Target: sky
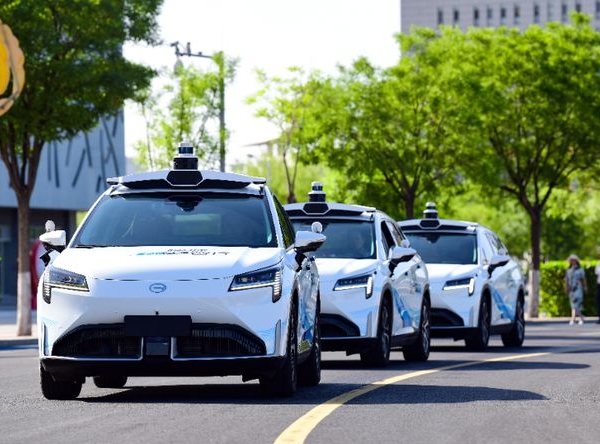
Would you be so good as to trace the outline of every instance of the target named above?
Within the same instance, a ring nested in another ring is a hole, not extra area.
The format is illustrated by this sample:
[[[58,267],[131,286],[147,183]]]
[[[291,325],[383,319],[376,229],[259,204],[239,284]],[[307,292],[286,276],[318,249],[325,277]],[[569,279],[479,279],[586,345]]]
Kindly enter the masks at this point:
[[[347,66],[363,55],[377,66],[388,67],[398,62],[399,50],[394,35],[400,31],[400,0],[165,0],[159,18],[159,32],[163,45],[156,47],[125,45],[124,52],[128,59],[157,68],[174,66],[176,60],[175,49],[170,44],[177,41],[183,46],[189,41],[192,53],[212,54],[219,51],[239,60],[235,80],[226,87],[226,126],[230,134],[227,149],[227,164],[246,161],[248,154],[257,155],[260,148],[249,146],[275,137],[278,133],[266,120],[253,117],[254,109],[244,101],[258,90],[255,69],[264,70],[268,76],[284,76],[290,66],[299,66],[307,70],[317,70],[334,75],[338,64]],[[144,122],[136,106],[130,103],[125,107],[125,143],[127,156],[134,156],[133,143],[145,139]],[[208,69],[213,62],[208,58],[183,57],[181,62]]]

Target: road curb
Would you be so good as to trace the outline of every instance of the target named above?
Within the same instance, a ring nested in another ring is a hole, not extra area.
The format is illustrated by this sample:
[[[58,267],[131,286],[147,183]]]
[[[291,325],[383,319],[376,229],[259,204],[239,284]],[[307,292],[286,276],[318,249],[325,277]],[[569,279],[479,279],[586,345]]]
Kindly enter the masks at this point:
[[[0,339],[0,348],[4,347],[25,346],[29,346],[36,345],[37,347],[38,342],[37,338],[33,337],[33,338],[11,339]]]

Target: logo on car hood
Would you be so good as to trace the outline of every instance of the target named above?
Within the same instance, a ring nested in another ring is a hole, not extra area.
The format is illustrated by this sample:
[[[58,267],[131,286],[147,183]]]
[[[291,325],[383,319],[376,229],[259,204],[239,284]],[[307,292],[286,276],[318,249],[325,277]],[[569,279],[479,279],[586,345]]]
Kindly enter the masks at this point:
[[[164,292],[167,288],[167,286],[165,284],[161,283],[153,283],[149,286],[149,290],[154,293],[160,293]]]

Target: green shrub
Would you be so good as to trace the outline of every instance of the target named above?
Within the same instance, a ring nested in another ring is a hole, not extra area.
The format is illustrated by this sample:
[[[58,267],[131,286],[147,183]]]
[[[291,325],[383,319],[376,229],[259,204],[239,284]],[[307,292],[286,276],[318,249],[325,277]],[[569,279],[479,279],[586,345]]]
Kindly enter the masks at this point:
[[[568,264],[564,259],[563,261],[553,261],[541,264],[540,271],[540,301],[539,312],[551,317],[560,316],[571,316],[571,310],[569,300],[565,290],[564,280]],[[589,316],[597,315],[596,296],[596,278],[594,272],[597,262],[584,260],[580,262],[585,272],[587,284],[587,291],[584,295],[583,314]]]

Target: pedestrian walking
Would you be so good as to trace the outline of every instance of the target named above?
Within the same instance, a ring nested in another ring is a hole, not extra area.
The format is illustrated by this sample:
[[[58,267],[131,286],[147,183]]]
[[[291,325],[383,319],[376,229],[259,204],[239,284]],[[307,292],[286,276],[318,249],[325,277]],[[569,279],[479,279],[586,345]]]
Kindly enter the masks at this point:
[[[596,300],[597,304],[597,314],[599,317],[597,323],[600,324],[600,261],[599,261],[595,268],[595,272],[597,284]]]
[[[579,258],[575,254],[571,254],[567,259],[569,266],[566,273],[565,280],[565,289],[570,301],[571,309],[571,318],[569,324],[572,325],[575,323],[577,317],[579,317],[578,325],[582,325],[585,321],[582,310],[584,294],[587,290],[587,287],[584,270],[581,266]]]

